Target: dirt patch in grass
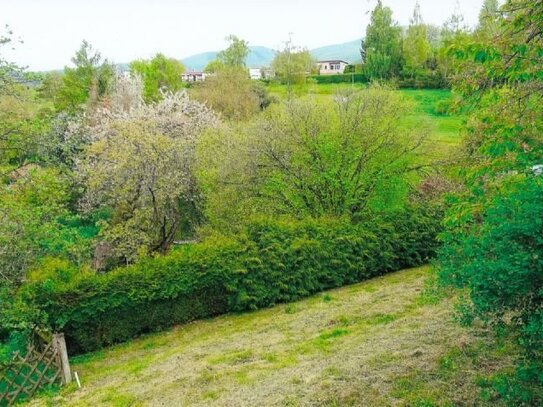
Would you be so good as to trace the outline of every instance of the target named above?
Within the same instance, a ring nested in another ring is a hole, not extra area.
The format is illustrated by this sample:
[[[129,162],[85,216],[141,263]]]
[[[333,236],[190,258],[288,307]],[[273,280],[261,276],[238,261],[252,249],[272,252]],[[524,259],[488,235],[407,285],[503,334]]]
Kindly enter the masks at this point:
[[[481,396],[480,378],[511,366],[514,349],[503,350],[484,330],[465,330],[452,321],[451,298],[438,299],[424,291],[428,268],[417,268],[387,275],[364,283],[335,290],[298,302],[242,315],[230,315],[186,325],[96,353],[76,358],[72,367],[81,377],[83,389],[67,388],[57,397],[33,401],[34,405],[107,406],[425,406],[484,405],[486,401]],[[491,405],[500,405],[495,399]]]

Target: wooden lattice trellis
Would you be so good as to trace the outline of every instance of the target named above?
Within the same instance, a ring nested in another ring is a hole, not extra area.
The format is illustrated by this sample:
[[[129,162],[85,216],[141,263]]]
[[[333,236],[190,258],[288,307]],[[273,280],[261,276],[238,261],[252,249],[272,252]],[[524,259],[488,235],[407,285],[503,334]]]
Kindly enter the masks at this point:
[[[0,382],[2,391],[0,394],[0,406],[10,406],[16,403],[19,399],[32,397],[41,386],[56,384],[65,384],[71,382],[71,374],[66,350],[66,346],[63,334],[54,334],[50,340],[45,340],[40,336],[36,336],[28,346],[24,356],[16,352],[11,362],[4,370],[0,378]]]

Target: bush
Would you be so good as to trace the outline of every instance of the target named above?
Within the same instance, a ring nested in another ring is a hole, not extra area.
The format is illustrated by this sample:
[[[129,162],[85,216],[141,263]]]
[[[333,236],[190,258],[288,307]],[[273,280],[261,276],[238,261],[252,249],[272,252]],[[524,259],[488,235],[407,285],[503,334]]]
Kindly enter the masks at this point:
[[[460,306],[463,321],[471,322],[474,318],[478,318],[501,331],[506,327],[517,336],[524,351],[523,359],[519,361],[519,369],[515,376],[519,383],[502,386],[500,393],[517,400],[512,405],[539,405],[543,399],[543,330],[543,277],[543,177],[531,176],[509,175],[508,183],[504,182],[499,193],[482,206],[470,218],[466,216],[466,204],[454,205],[447,217],[448,230],[441,236],[445,246],[440,250],[440,282],[466,289],[470,296]],[[528,403],[521,394],[530,387],[537,390],[530,395],[538,400]]]
[[[425,71],[414,74],[404,72],[400,75],[392,79],[392,80],[397,87],[401,89],[442,89],[450,87],[447,81],[439,72],[431,71],[427,72]],[[351,83],[354,81],[356,83],[369,83],[370,79],[366,73],[343,73],[345,74],[327,75],[313,75],[308,78],[313,80],[318,84],[328,84]]]
[[[244,249],[238,243],[225,239],[211,239],[205,243],[185,247],[166,256],[147,259],[134,265],[118,269],[106,274],[87,275],[66,283],[50,279],[29,284],[20,291],[23,301],[33,305],[38,314],[47,314],[49,329],[65,332],[71,352],[89,351],[113,343],[125,341],[139,334],[160,330],[176,324],[228,312],[226,287],[227,273],[237,269],[238,259]]]
[[[440,72],[436,71],[423,71],[413,74],[406,72],[402,73],[397,80],[397,86],[402,89],[444,89],[450,87],[447,81]]]
[[[309,77],[314,80],[315,80],[317,84],[328,84],[351,83],[354,81],[356,83],[368,83],[369,81],[366,75],[361,73],[357,73],[353,75],[351,72],[346,74],[324,75],[313,75]]]
[[[358,73],[363,73],[363,64],[350,64],[346,66],[343,73],[345,74]]]
[[[436,248],[435,239],[438,229],[438,217],[420,210],[410,210],[404,213],[373,218],[367,223],[353,224],[346,220],[265,221],[252,222],[243,235],[235,238],[215,237],[194,245],[183,247],[166,256],[147,259],[137,264],[100,275],[83,275],[69,283],[48,279],[30,283],[19,292],[22,299],[36,309],[38,315],[45,315],[50,329],[64,332],[71,352],[91,351],[105,345],[127,340],[143,333],[161,330],[173,325],[228,312],[255,309],[298,299],[326,289],[356,282],[394,270],[427,262]]]
[[[444,100],[440,100],[435,104],[434,111],[437,115],[448,115],[449,112],[451,107],[451,100],[449,99],[442,99]]]

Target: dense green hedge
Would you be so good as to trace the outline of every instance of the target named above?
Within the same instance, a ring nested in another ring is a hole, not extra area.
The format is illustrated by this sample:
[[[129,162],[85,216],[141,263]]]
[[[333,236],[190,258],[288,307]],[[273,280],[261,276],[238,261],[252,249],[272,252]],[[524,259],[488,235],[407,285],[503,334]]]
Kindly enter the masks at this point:
[[[398,77],[391,80],[401,89],[442,89],[450,87],[447,81],[439,72],[421,72],[414,74],[404,72]],[[351,83],[354,81],[356,83],[367,83],[371,81],[365,73],[357,73],[353,75],[352,73],[345,73],[347,74],[323,75],[313,75],[309,77],[318,84],[328,84]]]
[[[357,83],[365,83],[369,82],[369,81],[366,75],[361,73],[353,74],[350,73],[346,74],[321,75],[313,75],[309,77],[314,80],[319,84],[327,84],[350,83],[354,82]]]
[[[173,325],[228,312],[255,309],[298,299],[326,289],[360,281],[393,270],[423,264],[434,254],[438,223],[436,216],[418,210],[387,217],[372,218],[371,222],[356,225],[343,220],[266,221],[252,223],[244,236],[235,238],[215,237],[194,245],[180,248],[167,256],[154,258],[101,275],[89,274],[66,282],[50,279],[29,284],[20,292],[25,302],[34,306],[47,320],[51,328],[65,333],[72,352],[90,351],[106,345],[127,340],[143,333],[160,330]]]
[[[420,72],[413,75],[409,73],[403,73],[397,80],[397,84],[398,88],[403,89],[409,88],[410,89],[444,89],[449,88],[449,84],[445,77],[439,72],[433,71],[428,72]]]

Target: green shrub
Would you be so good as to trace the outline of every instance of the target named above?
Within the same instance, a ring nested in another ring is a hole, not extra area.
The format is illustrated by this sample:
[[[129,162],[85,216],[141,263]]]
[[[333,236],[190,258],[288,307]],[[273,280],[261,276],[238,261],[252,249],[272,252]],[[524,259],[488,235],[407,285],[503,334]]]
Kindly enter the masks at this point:
[[[134,265],[118,269],[106,274],[83,274],[78,279],[67,282],[48,279],[31,282],[20,291],[20,297],[47,318],[49,328],[65,333],[71,352],[89,351],[110,344],[127,340],[140,334],[160,330],[173,325],[228,312],[255,309],[295,300],[326,289],[356,282],[390,271],[427,262],[436,248],[437,216],[415,209],[385,216],[374,216],[366,223],[352,224],[348,220],[326,219],[297,221],[262,220],[250,223],[243,235],[235,238],[217,237],[190,246],[182,247],[166,256],[147,259]]]
[[[328,84],[351,83],[353,82],[358,83],[368,83],[369,81],[366,75],[361,73],[351,74],[353,73],[348,73],[344,74],[324,75],[313,75],[309,78],[312,79],[318,84]]]
[[[440,72],[436,71],[424,71],[413,74],[406,72],[402,73],[397,79],[397,86],[402,89],[442,89],[450,87],[447,80],[442,76]]]
[[[444,245],[440,252],[440,281],[445,284],[467,289],[469,296],[460,306],[462,321],[470,322],[476,317],[501,331],[506,327],[517,335],[521,346],[525,352],[515,376],[503,381],[498,393],[517,400],[512,405],[525,405],[524,393],[535,399],[528,404],[539,405],[543,399],[543,325],[543,177],[531,176],[509,175],[509,183],[504,182],[499,193],[483,205],[470,217],[466,217],[466,204],[455,204],[447,215],[447,230],[442,236]],[[540,389],[536,392],[528,392],[528,388]]]
[[[451,107],[451,100],[449,99],[443,99],[441,100],[440,100],[435,104],[434,111],[436,115],[448,115]]]
[[[397,87],[401,89],[442,89],[450,87],[447,81],[439,72],[431,71],[425,71],[414,74],[405,72],[398,76],[393,78],[392,80]],[[313,75],[308,78],[313,80],[318,84],[324,84],[357,83],[368,83],[371,81],[366,73],[354,73],[356,74],[350,73],[327,75]]]
[[[31,283],[22,289],[21,295],[26,303],[30,303],[47,315],[50,328],[64,331],[72,352],[87,351],[106,345],[127,340],[139,334],[156,331],[178,324],[227,312],[227,295],[224,283],[227,279],[227,273],[236,269],[238,254],[242,249],[237,243],[226,239],[212,239],[202,244],[184,247],[168,256],[147,259],[135,265],[117,269],[109,273],[88,275],[63,285],[53,280]]]
[[[363,73],[363,64],[350,64],[346,66],[343,73],[345,74],[349,74],[353,73],[357,74],[359,73]]]

